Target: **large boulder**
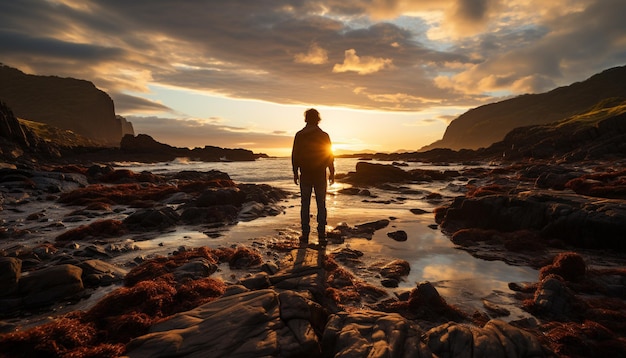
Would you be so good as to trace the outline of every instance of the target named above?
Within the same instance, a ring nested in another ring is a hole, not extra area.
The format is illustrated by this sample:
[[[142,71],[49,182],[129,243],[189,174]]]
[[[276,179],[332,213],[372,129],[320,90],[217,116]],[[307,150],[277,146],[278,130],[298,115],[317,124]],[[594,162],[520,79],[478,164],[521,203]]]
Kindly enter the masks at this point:
[[[349,173],[342,181],[353,184],[364,185],[374,185],[383,183],[398,182],[404,182],[413,179],[410,173],[392,165],[364,162],[358,162],[356,165],[356,172]]]
[[[28,307],[45,306],[53,303],[59,300],[73,297],[80,293],[84,290],[82,279],[82,269],[76,266],[68,264],[64,264],[46,268],[32,272],[23,276],[19,281],[19,292],[23,299],[23,304]]]

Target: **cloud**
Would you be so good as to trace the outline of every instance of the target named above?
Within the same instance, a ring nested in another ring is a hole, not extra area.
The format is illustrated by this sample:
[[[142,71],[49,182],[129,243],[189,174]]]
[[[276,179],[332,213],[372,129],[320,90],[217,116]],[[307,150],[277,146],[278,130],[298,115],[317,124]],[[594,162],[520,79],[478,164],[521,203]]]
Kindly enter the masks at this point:
[[[370,57],[370,56],[359,57],[356,53],[356,49],[350,49],[345,51],[345,57],[343,63],[334,65],[333,72],[338,73],[351,71],[363,75],[377,72],[392,65],[392,59]]]
[[[122,95],[131,92],[139,96],[152,84],[178,87],[236,98],[244,98],[284,104],[310,104],[379,110],[382,102],[386,110],[419,111],[447,105],[477,105],[500,95],[542,91],[583,79],[600,71],[626,62],[624,47],[626,2],[622,0],[512,0],[506,3],[498,0],[358,0],[183,2],[143,0],[123,0],[57,1],[22,0],[0,2],[0,44],[0,62],[32,73],[88,79],[120,101],[115,107],[135,113],[143,108],[149,114],[158,109],[158,104],[134,100]],[[368,92],[355,93],[354,88],[365,88]]]
[[[328,52],[317,44],[316,43],[312,43],[307,53],[297,53],[294,57],[295,62],[299,63],[314,64],[318,65],[320,64],[324,64],[328,62]]]
[[[114,101],[116,113],[130,114],[135,113],[148,113],[152,112],[156,113],[163,112],[172,112],[172,109],[160,103],[156,102],[140,97],[124,94],[116,93],[111,96]]]

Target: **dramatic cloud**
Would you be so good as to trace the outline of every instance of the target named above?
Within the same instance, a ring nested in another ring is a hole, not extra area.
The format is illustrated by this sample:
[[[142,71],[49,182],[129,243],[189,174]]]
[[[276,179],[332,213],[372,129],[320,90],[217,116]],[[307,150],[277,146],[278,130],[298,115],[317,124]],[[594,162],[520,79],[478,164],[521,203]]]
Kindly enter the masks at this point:
[[[451,107],[465,109],[506,97],[529,92],[541,92],[582,80],[605,69],[626,64],[626,2],[622,0],[509,0],[364,0],[176,1],[154,0],[22,0],[0,2],[0,62],[31,73],[88,79],[111,95],[120,114],[135,114],[184,117],[188,110],[155,100],[150,88],[161,86],[225,97],[286,105],[309,105],[369,110],[426,113],[436,108]]]

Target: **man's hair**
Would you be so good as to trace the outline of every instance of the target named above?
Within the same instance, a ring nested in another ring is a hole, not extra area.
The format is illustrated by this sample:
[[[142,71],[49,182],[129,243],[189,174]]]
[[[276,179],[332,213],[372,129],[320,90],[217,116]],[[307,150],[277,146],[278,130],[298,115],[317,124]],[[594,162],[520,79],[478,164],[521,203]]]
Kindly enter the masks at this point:
[[[316,109],[311,108],[305,111],[305,122],[307,123],[318,124],[321,120],[319,113]]]

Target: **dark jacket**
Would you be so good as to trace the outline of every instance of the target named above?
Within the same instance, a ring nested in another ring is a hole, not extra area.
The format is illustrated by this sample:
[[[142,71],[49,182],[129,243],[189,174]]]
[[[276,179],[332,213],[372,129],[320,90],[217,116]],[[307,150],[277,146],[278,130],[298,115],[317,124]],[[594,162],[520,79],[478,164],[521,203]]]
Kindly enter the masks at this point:
[[[331,142],[328,134],[320,129],[318,125],[308,124],[303,129],[296,133],[294,140],[292,152],[292,165],[294,174],[298,174],[298,169],[300,172],[300,180],[306,183],[312,183],[326,181],[326,168],[329,168],[331,177],[334,177],[334,158],[331,148]]]

